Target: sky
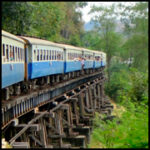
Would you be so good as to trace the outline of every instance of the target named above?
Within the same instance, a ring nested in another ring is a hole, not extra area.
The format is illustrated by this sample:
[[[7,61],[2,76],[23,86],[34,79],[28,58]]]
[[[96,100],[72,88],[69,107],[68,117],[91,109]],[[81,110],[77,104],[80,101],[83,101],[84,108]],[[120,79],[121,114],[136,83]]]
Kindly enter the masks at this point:
[[[83,16],[82,17],[85,23],[89,22],[92,17],[92,15],[90,14],[87,13],[90,11],[91,6],[95,4],[97,6],[103,5],[104,6],[109,6],[113,4],[114,3],[119,3],[117,2],[88,2],[88,5],[85,7],[81,9],[82,14]],[[128,5],[130,5],[132,3],[132,4],[136,2],[121,2],[122,3]]]

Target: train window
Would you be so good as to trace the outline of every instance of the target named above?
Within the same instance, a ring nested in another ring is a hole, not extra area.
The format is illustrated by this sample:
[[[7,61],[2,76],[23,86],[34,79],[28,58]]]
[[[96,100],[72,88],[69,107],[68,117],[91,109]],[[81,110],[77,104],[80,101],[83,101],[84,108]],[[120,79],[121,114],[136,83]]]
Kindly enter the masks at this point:
[[[62,52],[59,52],[60,58],[61,61],[62,59]]]
[[[54,50],[54,60],[56,60],[56,50]]]
[[[67,59],[69,59],[69,52],[67,55]]]
[[[20,48],[21,56],[21,61],[23,61],[23,50],[24,49]]]
[[[69,53],[69,61],[71,58],[71,53]]]
[[[46,50],[44,50],[45,54],[44,55],[45,59],[43,60],[47,60],[46,54]]]
[[[12,46],[10,44],[10,50],[9,51],[10,57],[10,61],[13,61],[13,55]]]
[[[59,52],[60,56],[60,60],[62,60],[62,52]]]
[[[44,50],[42,50],[42,60],[44,60]]]
[[[17,54],[17,47],[15,47],[15,57],[16,57],[15,61],[19,60],[18,59]]]
[[[61,52],[61,60],[63,60],[63,52]]]
[[[40,50],[40,60],[42,60],[42,50]]]
[[[49,50],[49,60],[51,60],[51,50]]]
[[[22,48],[20,48],[20,61],[22,61]]]
[[[51,57],[52,55],[52,60],[54,60],[54,51],[52,49],[52,54]]]
[[[56,60],[59,60],[59,53],[60,52],[56,51]]]
[[[89,61],[91,58],[90,54],[88,57]]]
[[[54,60],[56,60],[56,51],[54,49]]]
[[[43,60],[45,60],[46,54],[45,55],[45,50],[43,50]]]
[[[45,50],[42,51],[43,56],[43,60],[45,60]]]
[[[61,60],[63,60],[63,52],[61,52]]]
[[[54,50],[54,60],[56,60],[56,50]]]
[[[5,44],[3,44],[3,56],[5,56]]]
[[[22,61],[22,49],[20,47],[20,61]]]
[[[52,60],[52,51],[50,49],[50,60]]]
[[[6,61],[5,58],[6,60],[5,55],[5,44],[3,44],[3,48],[2,46],[3,50],[2,51],[3,55],[2,53],[3,59],[2,61],[5,62]]]
[[[39,48],[37,51],[37,61],[39,61]]]
[[[52,60],[52,50],[50,50],[50,60]]]
[[[58,51],[55,51],[55,60],[58,60],[57,54],[58,56]]]
[[[57,61],[59,57],[58,56],[58,51],[56,51],[56,59]]]
[[[17,55],[18,53],[18,61],[20,61],[20,51],[18,46],[17,50],[18,48],[17,53],[18,51]]]
[[[61,55],[59,51],[57,53],[57,60],[61,60]]]
[[[24,47],[22,50],[23,54],[22,52],[23,60],[24,62]]]
[[[48,49],[47,51],[47,61],[48,59]]]
[[[72,58],[72,53],[70,53],[70,61]]]
[[[9,47],[10,46],[6,45],[6,57],[7,61],[6,59],[7,63],[9,60]]]
[[[42,50],[42,60],[44,60],[44,50]]]
[[[36,50],[34,50],[34,61],[38,61],[36,59],[37,57]]]
[[[53,54],[54,56],[53,50],[51,50],[51,60],[53,60]]]
[[[14,62],[15,60],[15,47],[13,45],[12,50],[13,50]]]

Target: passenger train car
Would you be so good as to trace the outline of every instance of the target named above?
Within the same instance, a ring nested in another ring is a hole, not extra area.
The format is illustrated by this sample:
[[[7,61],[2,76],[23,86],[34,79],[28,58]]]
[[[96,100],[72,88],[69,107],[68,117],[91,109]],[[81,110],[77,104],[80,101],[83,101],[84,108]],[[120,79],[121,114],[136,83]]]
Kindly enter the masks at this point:
[[[102,52],[101,51],[102,55],[101,57],[102,57],[101,65],[102,67],[106,66],[106,53]]]
[[[40,39],[28,37],[24,37],[22,36],[20,37],[26,41],[26,62],[25,60],[26,70],[27,70],[25,76],[27,80],[37,78],[54,74],[62,74],[64,70],[64,54],[63,47],[59,45],[59,46],[55,43],[48,41]]]
[[[82,53],[83,53],[81,48],[70,45],[63,44],[59,44],[59,45],[64,47],[64,73],[67,73],[81,70],[82,69],[81,64]]]
[[[102,52],[100,51],[93,51],[94,53],[94,68],[98,68],[102,66]]]
[[[94,64],[94,52],[91,50],[87,50],[89,49],[82,48],[83,52],[83,56],[85,60],[84,70],[85,69],[89,69],[93,68]]]
[[[90,50],[85,48],[77,47],[70,45],[56,43],[45,40],[40,39],[31,37],[20,36],[16,36],[7,32],[2,30],[2,85],[3,93],[5,93],[5,99],[9,99],[9,95],[12,95],[16,93],[21,94],[19,93],[25,89],[21,87],[26,87],[26,90],[30,86],[41,82],[41,80],[47,84],[51,82],[47,82],[50,77],[55,77],[59,75],[62,77],[67,74],[76,72],[81,72],[81,70],[97,69],[106,66],[106,54],[103,52]],[[82,66],[82,61],[84,58],[84,69]]]
[[[9,33],[5,31],[2,31],[2,45],[1,43],[2,49],[1,47],[2,53],[2,88],[5,88],[14,84],[20,82],[24,80],[24,70],[25,72],[24,65],[24,47],[25,41],[20,38]]]

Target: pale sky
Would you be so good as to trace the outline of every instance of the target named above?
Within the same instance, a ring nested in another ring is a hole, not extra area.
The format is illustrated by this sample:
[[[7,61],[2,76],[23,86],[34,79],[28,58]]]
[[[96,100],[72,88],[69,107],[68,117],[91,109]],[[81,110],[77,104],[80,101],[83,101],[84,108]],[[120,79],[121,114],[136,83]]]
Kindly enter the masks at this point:
[[[89,22],[92,17],[91,13],[89,16],[88,12],[90,11],[90,7],[95,4],[97,6],[104,5],[105,6],[109,6],[113,4],[114,3],[116,3],[117,5],[118,2],[88,2],[88,5],[85,7],[81,9],[81,11],[83,16],[82,17],[84,21],[85,22]],[[120,3],[126,4],[127,5],[131,5],[131,3],[133,4],[137,2],[119,2]]]

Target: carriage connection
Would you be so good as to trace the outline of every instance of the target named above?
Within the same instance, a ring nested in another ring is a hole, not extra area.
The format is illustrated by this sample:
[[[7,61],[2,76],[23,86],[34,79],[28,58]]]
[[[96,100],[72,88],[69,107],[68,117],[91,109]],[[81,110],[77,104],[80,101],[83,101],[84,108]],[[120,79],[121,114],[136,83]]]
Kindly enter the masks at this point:
[[[96,70],[105,67],[106,63],[106,53],[99,51],[95,51],[80,47],[77,47],[70,45],[56,43],[49,41],[31,37],[21,36],[16,36],[3,30],[2,31],[2,46],[1,44],[2,50],[2,80],[1,84],[2,88],[2,92],[4,99],[8,99],[12,95],[18,95],[22,92],[25,92],[32,88],[34,89],[38,86],[51,83],[50,81],[57,77],[63,79],[67,75],[74,76],[74,74],[81,75],[84,71],[88,73],[92,70]]]

